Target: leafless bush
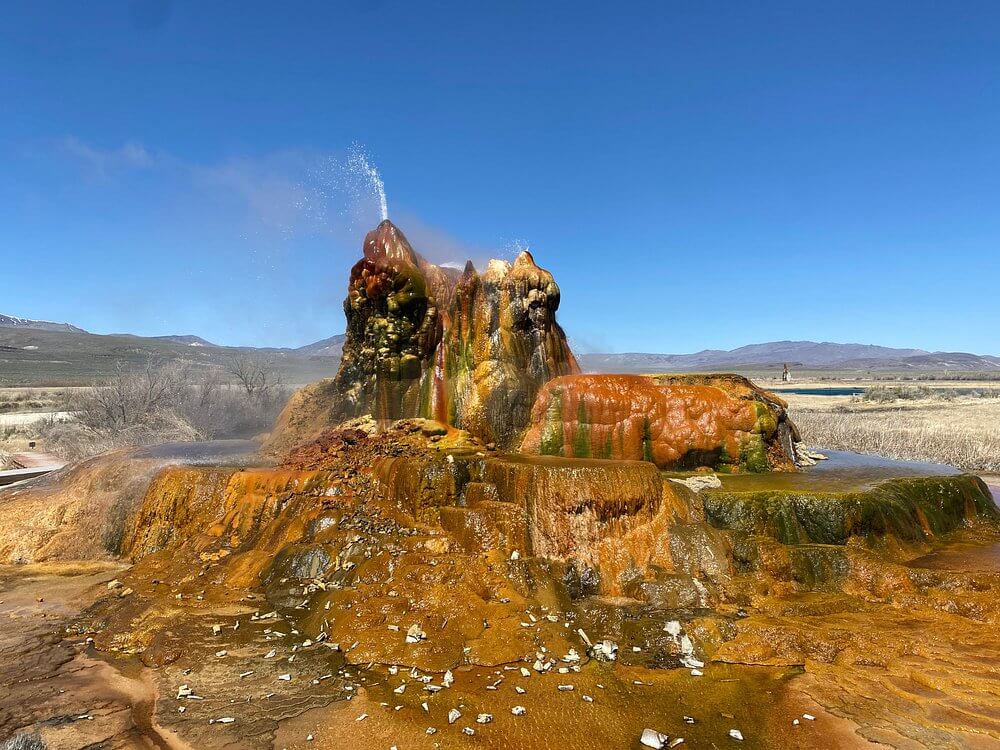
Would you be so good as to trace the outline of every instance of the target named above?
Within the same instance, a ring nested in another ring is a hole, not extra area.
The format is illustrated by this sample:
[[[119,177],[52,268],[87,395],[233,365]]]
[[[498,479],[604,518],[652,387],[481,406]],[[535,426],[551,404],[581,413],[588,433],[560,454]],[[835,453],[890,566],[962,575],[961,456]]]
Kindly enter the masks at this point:
[[[109,380],[73,394],[68,407],[75,417],[71,421],[42,423],[39,433],[47,449],[68,458],[78,458],[122,447],[159,443],[254,436],[272,423],[287,397],[278,380],[266,366],[260,365],[249,389],[241,382],[234,386],[226,380],[221,370],[197,372],[188,366],[175,363],[161,364],[149,359],[139,371],[118,366]]]

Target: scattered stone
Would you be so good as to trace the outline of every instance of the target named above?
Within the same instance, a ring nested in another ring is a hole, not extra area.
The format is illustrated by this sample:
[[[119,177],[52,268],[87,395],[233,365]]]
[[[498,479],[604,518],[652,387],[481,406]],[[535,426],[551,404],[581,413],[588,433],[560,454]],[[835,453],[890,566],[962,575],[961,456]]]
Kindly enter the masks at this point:
[[[675,478],[671,478],[670,481],[686,486],[691,490],[696,493],[706,489],[716,489],[722,486],[721,480],[715,474],[710,475],[703,475],[693,476],[685,479]]]
[[[452,708],[448,713],[448,723],[453,724],[462,716],[461,712],[457,709]]]
[[[409,628],[405,639],[407,643],[415,643],[426,639],[426,633],[420,629],[419,625],[413,624]]]
[[[492,714],[486,713],[481,713],[476,717],[476,722],[480,724],[487,724],[492,722],[493,718]]]
[[[669,739],[668,735],[663,734],[655,730],[649,728],[645,728],[642,733],[640,739],[640,744],[645,747],[652,748],[655,750],[662,750]]]
[[[597,659],[601,661],[615,661],[618,651],[618,644],[608,639],[604,639],[596,644],[591,649],[592,655]]]
[[[728,734],[732,739],[743,742],[744,738],[740,730],[736,729],[730,729]]]
[[[511,710],[512,714],[516,716],[521,716],[525,714],[526,710],[524,706],[516,705]]]

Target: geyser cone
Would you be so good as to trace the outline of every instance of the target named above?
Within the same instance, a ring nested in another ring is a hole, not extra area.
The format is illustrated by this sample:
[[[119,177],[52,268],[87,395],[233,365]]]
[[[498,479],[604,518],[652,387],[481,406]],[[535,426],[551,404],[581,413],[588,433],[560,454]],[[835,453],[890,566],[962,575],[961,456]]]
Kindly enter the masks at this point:
[[[418,256],[403,233],[390,220],[385,219],[374,229],[367,233],[363,245],[364,259],[374,260],[381,259],[403,262],[414,266],[418,266]]]

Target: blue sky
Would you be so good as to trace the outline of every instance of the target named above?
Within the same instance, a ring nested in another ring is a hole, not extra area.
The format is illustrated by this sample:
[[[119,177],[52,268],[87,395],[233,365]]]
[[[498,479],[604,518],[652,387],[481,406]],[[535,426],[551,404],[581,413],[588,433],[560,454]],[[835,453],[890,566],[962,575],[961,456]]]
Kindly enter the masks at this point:
[[[353,142],[362,144],[384,176],[391,217],[425,255],[439,261],[507,255],[524,242],[564,290],[560,319],[580,350],[685,352],[779,339],[815,339],[1000,354],[1000,4],[970,2],[739,2],[574,3],[362,2],[272,3],[110,2],[20,3],[5,7],[0,42],[0,313],[70,321],[96,332],[195,333],[226,344],[298,345],[342,331],[347,273],[378,210],[373,195],[340,190],[338,167]]]

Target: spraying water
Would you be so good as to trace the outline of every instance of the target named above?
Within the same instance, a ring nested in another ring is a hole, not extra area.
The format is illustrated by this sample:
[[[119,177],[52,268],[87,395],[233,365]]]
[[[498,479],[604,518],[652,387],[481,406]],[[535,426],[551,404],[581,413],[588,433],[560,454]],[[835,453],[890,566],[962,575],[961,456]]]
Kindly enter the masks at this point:
[[[364,150],[357,143],[350,148],[347,164],[348,170],[362,177],[375,193],[379,200],[381,220],[388,220],[387,200],[383,180],[377,169],[370,161]]]

